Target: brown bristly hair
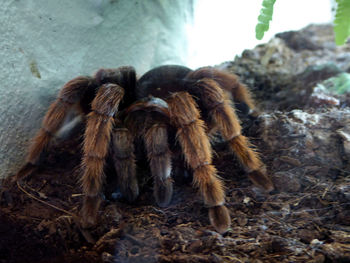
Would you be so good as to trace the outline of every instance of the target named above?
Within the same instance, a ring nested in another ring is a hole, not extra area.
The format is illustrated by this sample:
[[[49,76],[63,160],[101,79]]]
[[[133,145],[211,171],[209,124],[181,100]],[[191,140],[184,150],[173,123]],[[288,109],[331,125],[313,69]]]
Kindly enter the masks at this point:
[[[120,188],[122,195],[126,197],[129,202],[134,201],[137,197],[139,193],[139,190],[136,175],[136,164],[134,150],[133,138],[132,134],[128,129],[123,127],[124,128],[116,128],[113,132],[113,160],[115,169],[117,173],[118,179],[118,184]]]
[[[217,82],[221,88],[230,94],[235,102],[242,102],[246,103],[251,110],[254,110],[255,106],[250,92],[247,86],[246,86],[240,82],[238,76],[231,74],[227,72],[210,67],[204,67],[196,70],[190,73],[187,77],[193,79],[201,79],[206,78],[211,79]]]
[[[180,92],[172,95],[168,102],[170,110],[170,117],[176,127],[178,127],[177,138],[182,148],[185,160],[194,171],[194,185],[198,186],[203,197],[206,205],[211,206],[220,205],[224,203],[224,189],[222,183],[218,178],[216,169],[212,164],[212,152],[209,140],[205,132],[205,124],[200,118],[200,113],[194,100],[188,92]]]
[[[195,84],[201,93],[203,104],[207,109],[214,125],[228,143],[232,152],[236,155],[240,162],[246,170],[253,183],[269,191],[273,188],[273,184],[266,174],[265,168],[258,154],[255,150],[247,137],[241,135],[241,126],[233,106],[230,101],[225,95],[220,86],[215,80],[204,78]]]
[[[84,137],[83,154],[82,165],[84,170],[84,174],[82,178],[82,182],[84,193],[91,196],[97,195],[101,189],[103,181],[103,171],[105,159],[108,153],[112,130],[114,122],[113,116],[117,109],[125,91],[117,85],[109,84],[100,87],[95,98],[91,104],[92,110],[87,117],[87,122]]]
[[[17,179],[20,179],[30,174],[24,167],[28,167],[28,164],[32,164],[29,166],[36,166],[40,164],[41,158],[40,158],[43,153],[47,148],[52,138],[61,126],[67,114],[72,108],[77,107],[77,105],[84,94],[86,89],[91,83],[92,79],[89,77],[80,76],[66,83],[59,93],[58,97],[50,106],[42,122],[42,126],[33,139],[29,148],[28,153],[26,159],[26,163],[22,169],[16,175]]]
[[[144,136],[144,141],[146,149],[152,175],[154,179],[154,196],[158,205],[163,206],[168,205],[171,200],[173,189],[171,176],[170,178],[172,164],[171,163],[171,153],[169,149],[168,143],[167,126],[164,124],[154,124],[147,130]]]
[[[200,113],[194,99],[186,92],[179,92],[173,94],[168,101],[170,112],[170,116],[173,123],[178,129],[177,138],[182,148],[186,161],[194,171],[194,185],[198,186],[206,205],[210,207],[209,214],[212,225],[220,232],[225,232],[230,224],[230,218],[229,213],[214,213],[213,211],[219,209],[220,211],[227,210],[224,206],[225,200],[225,196],[223,184],[218,176],[215,168],[212,164],[212,151],[208,137],[205,132],[204,122],[200,118]],[[222,207],[220,208],[213,208],[215,207]]]
[[[92,224],[96,220],[97,212],[100,201],[99,194],[101,191],[104,179],[104,169],[105,159],[109,150],[109,145],[111,138],[111,134],[114,122],[113,116],[117,110],[120,102],[124,94],[124,90],[120,86],[113,84],[107,84],[100,87],[91,105],[92,111],[88,114],[83,148],[82,168],[84,172],[81,181],[85,196],[82,211],[84,223]]]

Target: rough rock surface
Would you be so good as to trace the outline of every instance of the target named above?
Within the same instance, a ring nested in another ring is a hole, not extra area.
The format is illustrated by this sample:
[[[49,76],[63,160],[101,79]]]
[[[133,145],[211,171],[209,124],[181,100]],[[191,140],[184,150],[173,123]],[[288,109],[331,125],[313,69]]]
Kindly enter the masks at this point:
[[[314,86],[322,79],[337,74],[326,65],[328,74],[320,73],[318,65],[333,63],[339,72],[348,71],[346,54],[340,52],[350,47],[335,48],[331,43],[330,28],[326,26],[311,26],[299,32],[291,32],[289,37],[275,39],[265,45],[259,46],[232,62],[221,65],[240,74],[242,79],[252,86],[261,110],[260,116],[255,119],[241,118],[245,133],[258,148],[276,187],[274,192],[267,194],[252,186],[232,154],[221,144],[215,145],[215,164],[227,187],[226,202],[232,216],[231,229],[224,235],[217,234],[209,224],[207,211],[198,195],[188,182],[175,181],[174,196],[168,208],[157,208],[152,197],[152,181],[147,170],[141,169],[141,195],[135,203],[129,205],[122,200],[106,200],[101,208],[100,223],[96,228],[84,230],[79,227],[77,216],[82,201],[81,190],[77,182],[80,172],[78,166],[80,157],[76,149],[81,142],[79,136],[53,147],[47,157],[45,166],[27,182],[14,186],[7,178],[1,191],[0,214],[0,262],[130,262],[314,262],[350,262],[350,169],[349,165],[350,151],[350,112],[346,96],[330,95],[341,102],[338,106],[325,100],[321,103],[313,103]],[[269,63],[260,64],[271,48]],[[280,64],[281,56],[289,57]],[[315,64],[304,65],[305,60]],[[314,77],[298,78],[309,74]],[[307,93],[301,94],[307,88],[311,90]],[[339,62],[336,57],[345,57]],[[271,57],[275,57],[276,62],[272,63]]]
[[[334,44],[333,28],[329,25],[311,25],[300,31],[296,31],[286,32],[278,34],[266,44],[259,45],[255,48],[251,50],[245,50],[241,57],[237,57],[234,61],[225,63],[219,66],[222,68],[226,68],[240,76],[241,80],[250,87],[253,94],[260,103],[261,111],[281,109],[286,110],[301,108],[311,106],[322,106],[333,103],[325,101],[318,103],[312,95],[316,86],[316,84],[341,72],[350,72],[350,44],[338,47]],[[340,106],[345,105],[349,95],[345,95],[340,98]]]

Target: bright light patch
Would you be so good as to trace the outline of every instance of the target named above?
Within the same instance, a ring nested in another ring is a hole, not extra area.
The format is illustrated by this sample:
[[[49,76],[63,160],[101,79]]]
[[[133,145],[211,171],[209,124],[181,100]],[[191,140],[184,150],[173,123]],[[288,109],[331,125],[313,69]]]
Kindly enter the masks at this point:
[[[225,61],[233,60],[235,56],[240,54],[245,49],[250,49],[260,43],[267,42],[271,37],[277,33],[290,30],[297,30],[312,23],[327,23],[331,21],[331,0],[277,0],[274,6],[274,12],[272,21],[269,30],[261,41],[255,40],[255,29],[262,2],[262,0],[197,0],[194,11],[194,23],[188,26],[189,48],[189,53],[188,66],[194,68],[206,65],[213,65],[221,63]]]

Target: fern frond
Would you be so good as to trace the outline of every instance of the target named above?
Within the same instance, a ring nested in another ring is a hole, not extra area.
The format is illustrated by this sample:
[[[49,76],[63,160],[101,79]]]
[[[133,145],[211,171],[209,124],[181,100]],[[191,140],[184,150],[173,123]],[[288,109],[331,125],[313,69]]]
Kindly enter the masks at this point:
[[[350,35],[350,0],[336,0],[337,4],[337,8],[334,23],[335,41],[337,45],[341,45],[345,43],[347,39]]]
[[[258,17],[258,23],[255,28],[256,36],[257,39],[260,40],[263,38],[265,32],[268,31],[269,27],[269,23],[272,19],[273,11],[273,6],[276,0],[263,0],[262,7],[260,13],[260,14]]]

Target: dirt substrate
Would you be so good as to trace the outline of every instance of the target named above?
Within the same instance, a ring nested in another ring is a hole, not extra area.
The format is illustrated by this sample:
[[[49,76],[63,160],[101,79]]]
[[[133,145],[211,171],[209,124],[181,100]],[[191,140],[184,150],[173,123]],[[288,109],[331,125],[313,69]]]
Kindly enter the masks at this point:
[[[189,183],[176,182],[173,200],[170,206],[164,209],[155,206],[150,183],[146,180],[138,200],[133,205],[122,201],[105,201],[100,212],[100,223],[96,228],[88,230],[80,229],[77,217],[82,198],[78,180],[79,155],[75,149],[80,146],[79,140],[72,140],[53,148],[48,157],[47,165],[27,182],[12,186],[9,180],[3,183],[0,213],[0,262],[348,262],[350,258],[350,182],[343,137],[344,128],[350,119],[350,111],[334,110],[310,114],[296,110],[286,114],[282,113],[264,114],[252,123],[247,132],[258,131],[259,139],[253,140],[258,146],[273,178],[277,191],[267,195],[252,186],[235,160],[234,156],[218,144],[215,163],[227,186],[227,205],[231,213],[232,228],[223,236],[215,232],[211,226],[201,200]]]
[[[98,226],[92,229],[79,228],[79,212],[82,200],[82,191],[78,182],[81,174],[79,168],[81,134],[72,139],[52,146],[42,169],[34,174],[27,182],[11,183],[11,177],[4,181],[0,189],[0,262],[187,262],[350,262],[350,111],[345,99],[341,105],[311,105],[307,99],[304,105],[287,104],[297,100],[293,100],[290,93],[280,93],[283,87],[275,82],[266,82],[266,79],[274,80],[273,76],[279,77],[275,70],[272,74],[267,70],[264,74],[249,72],[256,85],[263,75],[267,93],[256,90],[263,110],[257,119],[242,119],[244,131],[258,148],[276,187],[275,191],[269,194],[253,187],[233,155],[220,143],[215,145],[215,164],[226,184],[226,202],[231,214],[232,224],[228,232],[223,235],[217,234],[210,225],[207,212],[197,191],[191,187],[190,180],[175,180],[174,194],[171,204],[166,208],[156,207],[152,192],[152,178],[139,164],[141,194],[133,204],[129,204],[115,194],[116,200],[105,200],[100,210]],[[251,62],[251,56],[248,62],[241,57],[229,66],[238,72]],[[261,59],[254,58],[259,69]],[[263,54],[264,45],[256,49]],[[283,79],[294,80],[293,76]]]

